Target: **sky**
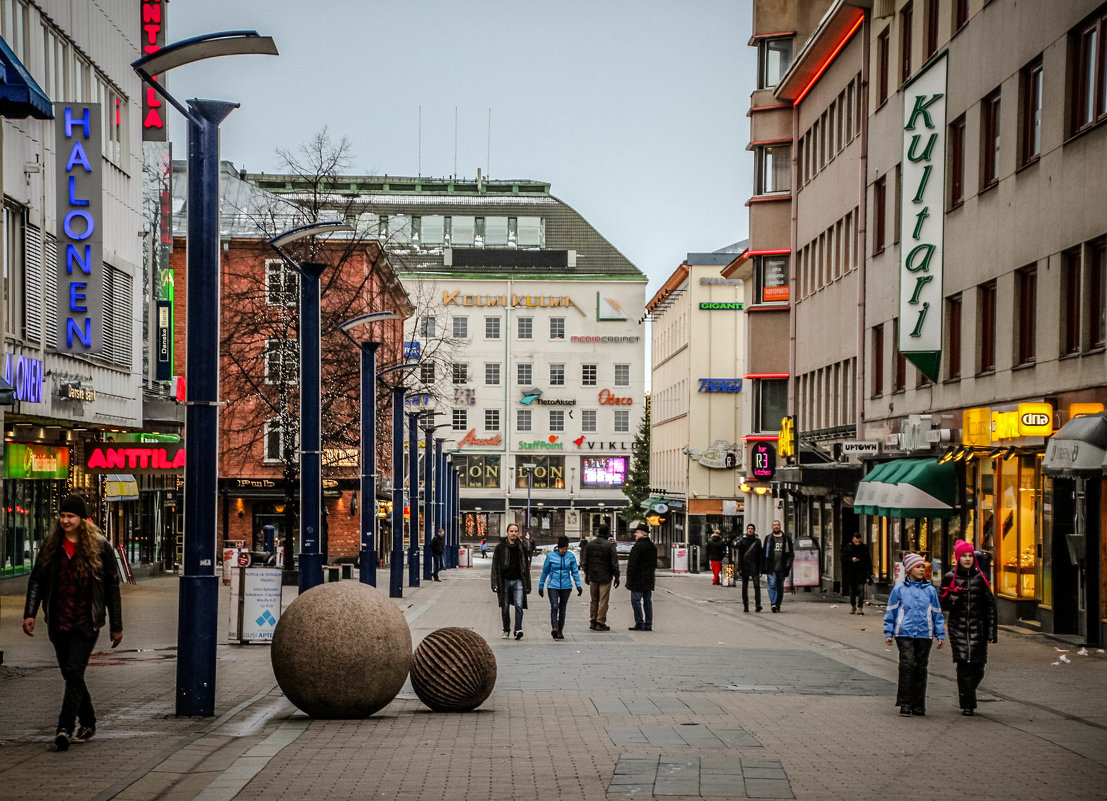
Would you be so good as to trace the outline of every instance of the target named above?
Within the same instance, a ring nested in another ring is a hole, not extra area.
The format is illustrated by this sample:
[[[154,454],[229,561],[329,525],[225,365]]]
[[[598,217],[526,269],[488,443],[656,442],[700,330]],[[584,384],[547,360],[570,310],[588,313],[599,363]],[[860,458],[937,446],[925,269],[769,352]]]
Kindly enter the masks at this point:
[[[690,252],[709,252],[746,238],[752,170],[746,113],[755,78],[755,50],[747,45],[753,17],[747,0],[317,0],[170,0],[167,12],[168,42],[217,31],[251,29],[273,37],[281,56],[236,56],[197,63],[173,70],[167,85],[175,97],[231,100],[242,104],[222,125],[221,157],[250,172],[282,172],[276,148],[295,149],[325,127],[331,136],[351,140],[353,173],[471,178],[525,179],[549,182],[552,194],[576,210],[650,278],[647,301]],[[171,114],[170,131],[176,157],[186,156],[184,122]]]

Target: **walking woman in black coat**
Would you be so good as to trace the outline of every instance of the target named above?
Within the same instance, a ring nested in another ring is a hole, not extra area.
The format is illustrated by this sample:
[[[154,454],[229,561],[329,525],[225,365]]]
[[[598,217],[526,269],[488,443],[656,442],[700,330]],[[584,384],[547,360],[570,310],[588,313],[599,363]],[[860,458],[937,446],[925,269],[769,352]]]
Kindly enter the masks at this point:
[[[973,545],[959,539],[954,548],[955,568],[944,576],[940,596],[942,606],[946,613],[947,630],[957,674],[959,701],[963,716],[973,716],[977,705],[976,691],[983,678],[988,655],[988,644],[997,641],[997,617],[996,604],[990,585],[977,564]]]

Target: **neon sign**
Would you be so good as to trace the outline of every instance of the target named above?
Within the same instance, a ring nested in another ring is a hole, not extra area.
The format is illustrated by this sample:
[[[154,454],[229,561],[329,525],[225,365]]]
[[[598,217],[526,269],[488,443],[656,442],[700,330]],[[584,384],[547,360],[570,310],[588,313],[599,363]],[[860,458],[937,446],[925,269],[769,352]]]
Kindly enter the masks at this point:
[[[21,355],[10,354],[5,354],[4,369],[4,378],[14,389],[16,399],[23,402],[34,403],[39,403],[43,401],[44,363],[38,359]]]
[[[186,452],[184,447],[179,445],[168,445],[144,447],[127,444],[97,443],[89,445],[86,454],[86,469],[93,474],[125,471],[131,473],[181,473],[185,465]]]
[[[58,240],[58,350],[65,352],[96,353],[101,351],[103,342],[102,309],[103,266],[101,221],[102,217],[102,150],[101,113],[99,104],[57,103],[56,108],[56,151],[58,155],[57,216],[59,221]]]
[[[582,458],[582,487],[587,488],[597,487],[601,488],[621,486],[625,483],[627,468],[627,457]]]
[[[142,0],[141,5],[140,40],[142,44],[143,55],[148,55],[161,49],[165,45],[164,0]],[[143,141],[167,141],[167,132],[162,107],[161,99],[153,87],[144,86],[142,107],[143,133]]]

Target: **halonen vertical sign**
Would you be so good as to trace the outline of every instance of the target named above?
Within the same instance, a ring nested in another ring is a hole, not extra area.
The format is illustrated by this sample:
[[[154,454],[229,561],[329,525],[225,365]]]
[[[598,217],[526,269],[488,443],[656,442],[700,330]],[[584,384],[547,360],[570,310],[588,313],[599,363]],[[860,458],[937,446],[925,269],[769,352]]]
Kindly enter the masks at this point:
[[[904,120],[902,144],[901,248],[900,255],[899,349],[921,372],[932,380],[937,380],[942,346],[944,205],[946,145],[946,101],[948,60],[944,55],[904,88]]]

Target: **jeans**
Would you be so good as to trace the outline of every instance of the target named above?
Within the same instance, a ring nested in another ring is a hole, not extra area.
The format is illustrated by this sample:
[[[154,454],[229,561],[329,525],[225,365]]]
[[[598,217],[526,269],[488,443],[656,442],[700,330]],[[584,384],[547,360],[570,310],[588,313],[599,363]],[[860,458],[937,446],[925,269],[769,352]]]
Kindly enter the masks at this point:
[[[97,632],[90,635],[76,631],[52,631],[50,637],[65,684],[62,707],[58,718],[57,731],[65,731],[72,735],[78,717],[83,726],[96,727],[96,717],[84,677],[88,662],[97,638]]]
[[[984,676],[986,663],[980,662],[969,662],[955,661],[959,701],[959,705],[961,709],[975,710],[977,704],[976,697],[976,691]]]
[[[510,600],[502,599],[501,604],[503,631],[510,631],[510,606],[513,605],[515,609],[515,631],[522,631],[524,588],[522,579],[506,581],[507,590],[510,595]]]
[[[551,628],[560,631],[564,626],[566,618],[568,602],[572,592],[571,588],[561,589],[547,588],[550,606],[551,620]]]
[[[771,572],[767,574],[767,587],[770,605],[779,608],[782,603],[786,573],[782,572]]]
[[[863,608],[864,604],[864,597],[866,580],[862,579],[848,582],[846,586],[846,591],[849,596],[852,607]]]
[[[598,624],[606,624],[606,620],[609,603],[609,599],[611,587],[611,582],[589,582],[590,596],[590,622]]]
[[[439,580],[438,576],[439,572],[442,568],[443,558],[442,554],[432,554],[433,574],[433,580],[437,581]]]
[[[751,582],[753,583],[756,609],[760,610],[762,606],[761,599],[761,584],[759,575],[742,575],[742,594],[744,609],[748,611],[749,607],[749,598],[748,589]]]
[[[914,712],[924,712],[928,672],[928,663],[932,645],[932,639],[921,638],[895,637],[895,641],[899,651],[899,675],[896,705],[900,707],[907,707]]]
[[[636,627],[643,630],[652,630],[652,591],[645,591],[643,592],[631,591],[631,603]]]

